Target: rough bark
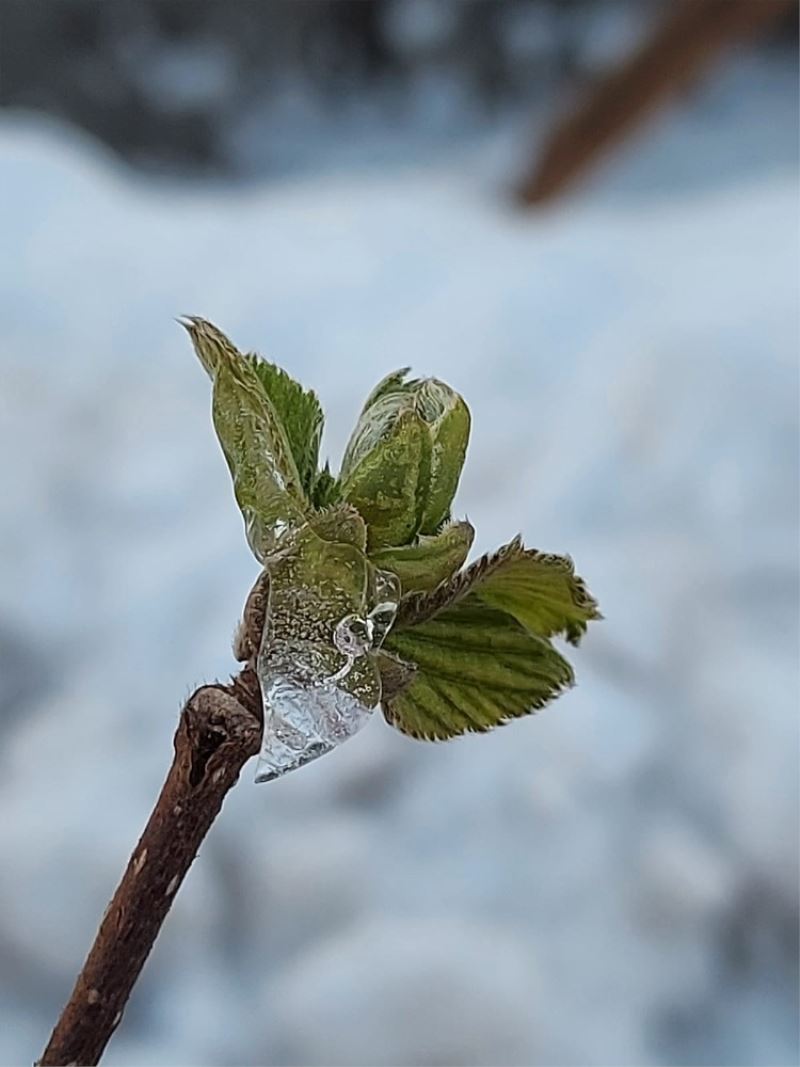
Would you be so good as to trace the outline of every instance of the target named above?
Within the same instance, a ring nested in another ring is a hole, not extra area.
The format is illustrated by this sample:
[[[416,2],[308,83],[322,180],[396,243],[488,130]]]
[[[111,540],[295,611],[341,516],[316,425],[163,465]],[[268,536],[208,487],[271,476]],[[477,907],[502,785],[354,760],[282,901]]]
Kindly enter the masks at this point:
[[[246,761],[258,752],[262,727],[259,685],[252,669],[247,668],[228,685],[203,686],[190,697],[182,711],[174,740],[175,756],[155,806],[116,891],[104,915],[92,947],[39,1063],[45,1065],[96,1065],[114,1031],[119,1024],[132,989],[153,946],[177,892],[221,806]]]

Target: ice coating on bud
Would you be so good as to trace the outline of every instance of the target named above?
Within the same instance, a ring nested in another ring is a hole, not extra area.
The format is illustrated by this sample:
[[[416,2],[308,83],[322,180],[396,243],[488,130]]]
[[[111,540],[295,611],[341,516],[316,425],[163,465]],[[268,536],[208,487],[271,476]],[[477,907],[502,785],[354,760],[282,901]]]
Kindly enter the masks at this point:
[[[362,418],[351,455],[352,465],[343,469],[341,488],[342,497],[356,508],[367,523],[369,551],[384,545],[405,544],[414,538],[419,524],[418,498],[428,483],[430,445],[426,429],[412,408],[380,402]]]
[[[221,331],[205,320],[190,316],[182,323],[189,333],[197,355],[213,382],[212,399],[212,415],[215,429],[232,476],[236,499],[243,516],[248,542],[257,559],[262,562],[275,550],[287,532],[295,529],[305,521],[304,493],[285,428],[256,373],[254,362],[244,358]]]
[[[235,371],[224,365],[216,373],[212,396],[212,414],[215,428],[232,476],[236,500],[244,518],[247,540],[256,558],[262,562],[275,550],[284,534],[304,521],[305,516],[296,473],[282,437],[281,428],[263,395],[250,387],[247,371],[238,366]]]
[[[444,383],[436,379],[427,379],[421,383],[418,398],[418,410],[429,426],[431,435],[430,480],[420,519],[419,533],[432,535],[449,516],[465,459],[471,424],[469,409],[461,396]]]
[[[265,564],[270,578],[266,621],[256,666],[264,701],[264,732],[255,781],[268,781],[323,755],[357,732],[366,722],[381,700],[380,676],[371,653],[379,647],[395,617],[400,588],[395,576],[377,571],[357,544],[325,540],[308,524],[291,536],[287,545]]]
[[[367,522],[369,551],[410,544],[418,534],[434,534],[448,517],[463,466],[470,430],[469,410],[460,395],[438,379],[406,379],[407,369],[390,374],[373,391],[367,401],[345,451],[340,477],[342,497],[357,508]]]

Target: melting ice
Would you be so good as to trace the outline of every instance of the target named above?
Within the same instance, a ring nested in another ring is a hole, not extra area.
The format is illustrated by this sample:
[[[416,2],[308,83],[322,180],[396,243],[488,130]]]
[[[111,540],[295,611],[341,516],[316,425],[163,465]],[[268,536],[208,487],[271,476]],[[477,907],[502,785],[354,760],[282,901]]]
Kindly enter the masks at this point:
[[[379,704],[381,693],[379,673],[369,653],[378,648],[395,618],[400,586],[393,574],[376,570],[357,545],[324,540],[306,525],[292,538],[289,545],[266,562],[270,583],[266,620],[257,665],[264,701],[264,732],[256,773],[256,782],[269,781],[328,752],[357,732]]]

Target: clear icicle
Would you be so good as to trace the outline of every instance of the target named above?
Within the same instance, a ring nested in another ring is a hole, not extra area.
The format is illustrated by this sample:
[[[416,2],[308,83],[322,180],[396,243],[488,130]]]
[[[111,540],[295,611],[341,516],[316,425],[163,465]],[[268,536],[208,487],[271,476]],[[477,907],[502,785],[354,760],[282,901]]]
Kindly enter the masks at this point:
[[[266,622],[257,664],[264,702],[264,734],[256,772],[256,782],[271,780],[324,754],[360,730],[379,703],[381,694],[379,674],[369,653],[380,645],[395,616],[400,587],[392,574],[377,571],[357,545],[323,540],[310,526],[305,526],[290,539],[290,545],[267,561],[270,583]]]

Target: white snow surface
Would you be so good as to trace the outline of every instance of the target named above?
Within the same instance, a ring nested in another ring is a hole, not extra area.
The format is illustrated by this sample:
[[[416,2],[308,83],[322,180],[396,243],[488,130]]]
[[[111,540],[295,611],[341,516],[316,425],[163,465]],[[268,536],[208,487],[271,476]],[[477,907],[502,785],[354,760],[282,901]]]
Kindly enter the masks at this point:
[[[531,546],[571,553],[606,614],[573,656],[580,685],[539,716],[443,746],[412,743],[376,719],[337,752],[277,782],[255,788],[248,767],[192,869],[105,1060],[107,1064],[787,1064],[796,1062],[798,568],[797,173],[769,160],[713,187],[658,189],[623,197],[624,159],[588,190],[543,214],[517,214],[482,170],[462,158],[241,188],[146,183],[121,170],[90,141],[27,115],[0,123],[0,233],[0,464],[2,468],[0,583],[0,1063],[30,1062],[38,1055],[163,778],[180,703],[195,685],[234,670],[229,639],[255,572],[209,420],[209,386],[174,315],[200,313],[318,390],[328,413],[326,448],[336,460],[366,392],[387,371],[407,364],[450,381],[471,403],[475,428],[455,512],[470,515],[483,552],[521,531]],[[734,101],[709,119],[744,154]],[[698,151],[697,115],[684,143],[679,116],[663,127],[673,148]]]

